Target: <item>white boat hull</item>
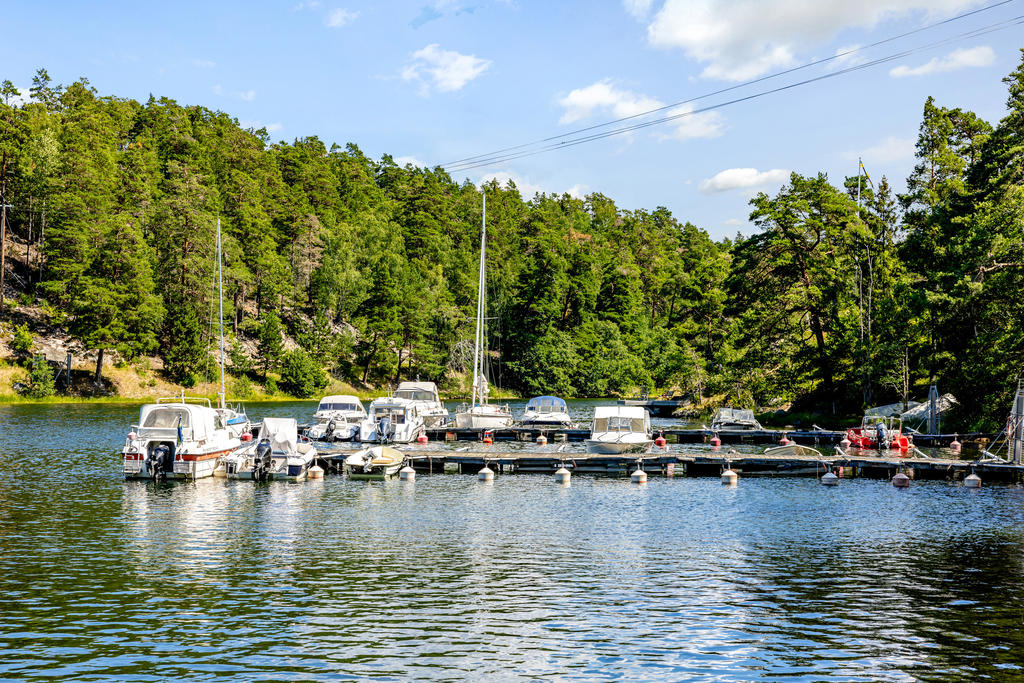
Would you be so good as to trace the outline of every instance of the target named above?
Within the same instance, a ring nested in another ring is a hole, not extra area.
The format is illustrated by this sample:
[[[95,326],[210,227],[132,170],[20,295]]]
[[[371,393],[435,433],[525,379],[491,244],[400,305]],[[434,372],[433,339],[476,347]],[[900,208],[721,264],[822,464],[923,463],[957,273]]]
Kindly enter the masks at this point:
[[[636,441],[606,441],[602,440],[588,439],[586,442],[587,453],[616,455],[621,454],[644,453],[650,452],[653,442],[652,440]]]

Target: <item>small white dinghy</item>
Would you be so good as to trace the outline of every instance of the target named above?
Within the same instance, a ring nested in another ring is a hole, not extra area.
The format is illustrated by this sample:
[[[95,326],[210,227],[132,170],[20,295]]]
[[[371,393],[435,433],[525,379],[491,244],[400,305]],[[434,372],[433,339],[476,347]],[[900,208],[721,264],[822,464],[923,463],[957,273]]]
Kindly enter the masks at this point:
[[[307,471],[315,462],[317,451],[312,445],[298,440],[297,420],[291,418],[263,418],[257,438],[224,457],[216,474],[233,479],[268,480],[272,479],[300,481],[306,478]]]
[[[343,466],[344,472],[350,479],[361,480],[381,480],[390,478],[397,474],[402,467],[405,460],[404,454],[393,448],[386,446],[377,446],[361,450],[346,457]]]

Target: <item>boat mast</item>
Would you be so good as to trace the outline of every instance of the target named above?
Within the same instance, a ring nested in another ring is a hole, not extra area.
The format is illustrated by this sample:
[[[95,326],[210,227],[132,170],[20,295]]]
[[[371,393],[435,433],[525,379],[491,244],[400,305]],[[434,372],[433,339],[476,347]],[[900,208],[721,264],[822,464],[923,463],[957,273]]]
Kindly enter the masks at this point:
[[[225,372],[224,337],[223,330],[223,292],[222,269],[221,240],[221,233],[220,220],[218,217],[217,226],[217,250],[218,272],[219,308],[220,379],[219,408],[226,408],[226,397],[224,376]]]
[[[479,376],[480,372],[480,361],[482,334],[484,281],[485,273],[486,217],[486,193],[482,192],[483,202],[481,240],[478,287],[478,303],[475,335],[474,358],[474,373],[472,389],[472,406],[477,405],[478,397],[482,400],[483,394]]]

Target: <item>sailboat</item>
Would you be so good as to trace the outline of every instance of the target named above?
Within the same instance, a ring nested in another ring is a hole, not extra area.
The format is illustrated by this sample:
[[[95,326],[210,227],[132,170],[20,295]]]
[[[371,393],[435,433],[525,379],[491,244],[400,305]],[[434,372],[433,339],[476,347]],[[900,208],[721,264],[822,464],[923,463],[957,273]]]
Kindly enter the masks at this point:
[[[491,429],[507,427],[513,423],[513,417],[508,405],[493,405],[488,403],[489,387],[484,370],[484,363],[486,354],[484,313],[485,309],[486,222],[486,194],[483,194],[483,209],[482,220],[477,314],[474,353],[474,363],[471,405],[461,405],[455,415],[455,424],[457,428],[479,429]]]
[[[220,223],[218,219],[217,249],[221,307],[220,342],[221,388],[216,409],[210,405],[209,399],[185,397],[184,392],[179,396],[158,399],[156,403],[142,406],[138,423],[132,426],[122,451],[124,477],[128,479],[196,479],[212,476],[222,457],[242,446],[242,436],[250,430],[249,421],[243,410],[228,407],[225,402],[222,285],[220,266]]]

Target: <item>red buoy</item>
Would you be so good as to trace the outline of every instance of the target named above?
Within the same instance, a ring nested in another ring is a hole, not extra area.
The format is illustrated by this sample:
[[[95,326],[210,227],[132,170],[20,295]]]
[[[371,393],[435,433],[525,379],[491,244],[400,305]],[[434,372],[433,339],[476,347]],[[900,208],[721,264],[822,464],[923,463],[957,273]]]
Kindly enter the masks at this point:
[[[784,433],[782,437],[779,441],[780,445],[784,446],[789,445],[790,441],[785,433]]]
[[[483,444],[493,444],[493,432],[487,431],[483,435]]]
[[[252,436],[252,435],[248,433],[245,433],[240,436],[240,441],[245,442],[251,441],[253,437]]]
[[[713,448],[719,448],[721,445],[721,439],[716,435],[711,438],[710,442]]]
[[[425,433],[421,433],[417,438],[417,443],[422,444],[427,444],[429,440],[428,436]]]
[[[661,448],[665,448],[667,442],[663,435],[659,433],[658,437],[654,440],[654,444]]]

